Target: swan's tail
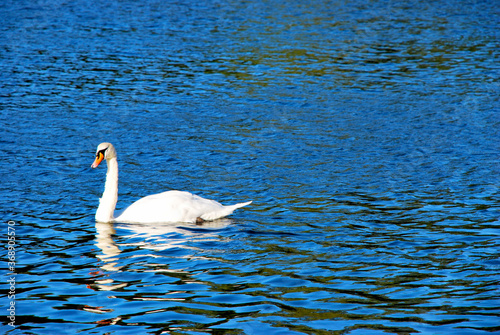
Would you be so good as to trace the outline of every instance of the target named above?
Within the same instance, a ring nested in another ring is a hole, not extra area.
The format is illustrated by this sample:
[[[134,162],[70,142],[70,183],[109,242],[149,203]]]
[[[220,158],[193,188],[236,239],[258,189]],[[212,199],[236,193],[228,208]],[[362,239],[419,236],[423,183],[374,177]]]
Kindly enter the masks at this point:
[[[239,203],[234,205],[226,206],[225,207],[226,209],[230,209],[232,211],[229,214],[233,212],[233,211],[237,209],[248,205],[252,203],[252,201],[247,201],[249,202]]]
[[[247,201],[249,202],[240,203],[228,206],[224,206],[220,210],[213,212],[207,213],[201,216],[202,219],[205,220],[209,221],[221,218],[227,216],[231,214],[237,209],[248,205],[252,203],[252,201]]]

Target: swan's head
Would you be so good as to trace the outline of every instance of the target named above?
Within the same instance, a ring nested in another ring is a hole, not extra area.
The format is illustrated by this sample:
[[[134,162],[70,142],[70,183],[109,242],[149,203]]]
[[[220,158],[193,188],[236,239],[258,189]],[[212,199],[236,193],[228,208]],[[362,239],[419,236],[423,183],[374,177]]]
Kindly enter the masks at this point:
[[[116,156],[116,151],[113,145],[110,143],[105,142],[98,145],[96,152],[96,156],[94,161],[91,167],[96,168],[105,158],[106,160],[117,157]]]

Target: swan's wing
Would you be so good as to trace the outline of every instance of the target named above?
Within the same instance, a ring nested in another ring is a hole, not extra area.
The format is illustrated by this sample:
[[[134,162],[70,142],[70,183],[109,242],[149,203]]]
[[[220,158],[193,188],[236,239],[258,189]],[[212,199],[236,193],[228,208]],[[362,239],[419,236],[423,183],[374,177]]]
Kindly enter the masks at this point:
[[[134,203],[124,210],[120,216],[115,219],[115,221],[122,222],[141,222],[145,223],[164,222],[194,222],[200,217],[206,220],[212,220],[222,216],[209,215],[209,213],[217,213],[223,211],[225,207],[216,201],[203,198],[188,192],[176,191],[169,191],[152,195],[142,198]]]

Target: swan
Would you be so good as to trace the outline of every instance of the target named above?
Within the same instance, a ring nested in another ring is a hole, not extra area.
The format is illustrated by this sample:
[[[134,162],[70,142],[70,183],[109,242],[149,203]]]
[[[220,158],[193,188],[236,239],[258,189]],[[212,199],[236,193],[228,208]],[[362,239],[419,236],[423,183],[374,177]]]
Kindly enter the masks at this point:
[[[90,168],[96,169],[105,158],[107,165],[107,171],[104,191],[100,200],[95,216],[96,222],[155,223],[180,222],[198,223],[218,219],[232,214],[235,209],[248,205],[253,201],[250,201],[229,206],[225,206],[213,200],[206,199],[188,192],[173,190],[147,196],[136,201],[123,211],[118,217],[114,218],[114,213],[118,197],[118,169],[117,154],[115,148],[111,143],[106,142],[98,145],[95,159]]]

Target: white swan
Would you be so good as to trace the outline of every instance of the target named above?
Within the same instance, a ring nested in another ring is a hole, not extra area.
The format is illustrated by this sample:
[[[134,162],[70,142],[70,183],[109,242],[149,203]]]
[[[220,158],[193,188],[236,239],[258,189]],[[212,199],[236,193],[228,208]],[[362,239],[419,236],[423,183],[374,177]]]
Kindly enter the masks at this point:
[[[230,206],[225,206],[213,200],[208,200],[188,192],[176,191],[169,191],[144,197],[135,202],[123,211],[118,217],[114,218],[114,212],[118,197],[118,167],[116,150],[111,143],[100,143],[96,152],[96,157],[91,167],[96,168],[105,158],[108,166],[104,191],[95,216],[96,221],[101,222],[118,222],[149,223],[172,222],[187,222],[196,223],[218,219],[232,214],[235,209],[245,206],[251,203],[252,201],[241,203]]]

